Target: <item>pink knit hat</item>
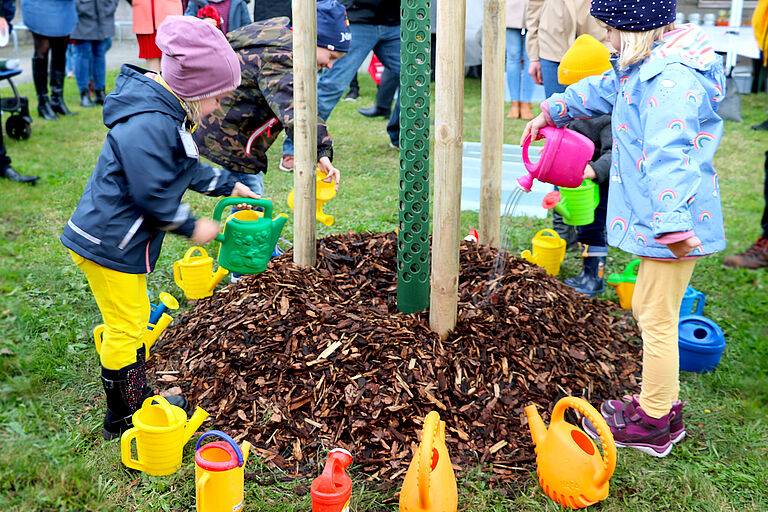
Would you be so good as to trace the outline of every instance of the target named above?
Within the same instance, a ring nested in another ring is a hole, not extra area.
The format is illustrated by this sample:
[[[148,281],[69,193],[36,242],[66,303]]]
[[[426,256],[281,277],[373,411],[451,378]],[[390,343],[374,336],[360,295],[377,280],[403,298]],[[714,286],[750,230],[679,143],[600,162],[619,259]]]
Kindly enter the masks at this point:
[[[183,99],[193,101],[215,96],[235,90],[241,84],[241,71],[238,59],[223,33],[215,27],[197,18],[190,16],[171,15],[166,18],[157,29],[156,44],[163,54],[161,61],[162,76],[174,92]]]

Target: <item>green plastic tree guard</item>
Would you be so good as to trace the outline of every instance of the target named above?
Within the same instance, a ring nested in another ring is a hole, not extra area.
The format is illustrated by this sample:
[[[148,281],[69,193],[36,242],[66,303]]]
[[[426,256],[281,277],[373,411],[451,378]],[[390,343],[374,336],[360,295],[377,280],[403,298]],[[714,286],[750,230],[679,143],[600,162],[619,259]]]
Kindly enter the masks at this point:
[[[430,0],[401,0],[401,22],[400,127],[400,173],[397,303],[399,312],[410,313],[427,309],[430,301],[429,190],[429,180],[430,158],[429,154],[430,84]]]

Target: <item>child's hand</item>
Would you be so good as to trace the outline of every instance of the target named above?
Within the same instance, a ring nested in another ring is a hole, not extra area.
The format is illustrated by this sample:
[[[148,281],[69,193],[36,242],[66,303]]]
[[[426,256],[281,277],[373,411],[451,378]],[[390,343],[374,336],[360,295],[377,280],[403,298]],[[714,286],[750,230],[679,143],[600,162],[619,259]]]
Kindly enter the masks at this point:
[[[253,192],[250,188],[243,184],[238,181],[233,188],[230,195],[234,197],[245,197],[255,199],[260,199],[261,196]]]
[[[201,218],[196,220],[194,230],[192,236],[189,238],[194,242],[200,244],[206,244],[214,240],[220,231],[220,224],[208,218]]]
[[[545,114],[542,112],[532,120],[528,122],[525,128],[521,137],[520,143],[521,147],[530,133],[532,140],[538,140],[538,133],[541,128],[545,127],[550,125]]]
[[[584,178],[586,179],[595,180],[597,177],[596,173],[592,167],[590,166],[592,165],[587,164],[584,171]]]
[[[325,173],[327,177],[322,181],[329,183],[333,180],[335,183],[335,189],[338,190],[340,179],[340,171],[336,168],[333,165],[328,157],[321,157],[318,161],[318,166],[319,170]]]
[[[677,242],[666,245],[673,253],[677,258],[682,258],[688,256],[692,252],[698,247],[701,247],[701,241],[695,235],[693,237]]]

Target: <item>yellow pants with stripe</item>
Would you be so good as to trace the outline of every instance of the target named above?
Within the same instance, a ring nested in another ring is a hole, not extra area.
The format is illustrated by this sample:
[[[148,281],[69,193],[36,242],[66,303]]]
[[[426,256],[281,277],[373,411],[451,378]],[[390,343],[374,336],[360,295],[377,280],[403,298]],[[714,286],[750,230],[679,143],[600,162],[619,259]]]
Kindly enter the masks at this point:
[[[150,305],[145,274],[131,274],[109,269],[70,251],[70,255],[75,263],[85,274],[102,316],[105,327],[102,337],[100,356],[101,363],[104,368],[116,370],[137,362],[137,350],[143,346],[150,313]]]
[[[641,332],[643,345],[642,384],[639,402],[644,411],[653,418],[660,418],[669,413],[672,403],[678,400],[679,390],[679,359],[678,336],[679,312],[684,294],[693,272],[696,260],[683,260],[661,261],[642,258],[638,271],[632,302],[632,310]]]

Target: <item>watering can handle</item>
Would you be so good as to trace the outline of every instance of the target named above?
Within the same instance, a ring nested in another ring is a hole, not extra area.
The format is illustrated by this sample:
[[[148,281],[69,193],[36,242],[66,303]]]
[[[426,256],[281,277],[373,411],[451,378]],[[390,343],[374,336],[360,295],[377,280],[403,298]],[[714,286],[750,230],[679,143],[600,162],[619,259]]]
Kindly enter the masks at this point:
[[[200,252],[200,253],[202,257],[208,257],[207,253],[204,248],[203,248],[199,246],[193,246],[188,249],[185,254],[183,258],[183,260],[188,260],[191,258],[191,254],[196,251]]]
[[[237,455],[239,463],[238,466],[243,466],[244,462],[244,459],[242,451],[236,443],[230,436],[223,432],[218,430],[212,430],[205,433],[199,437],[196,444],[195,451],[200,450],[201,442],[204,438],[209,437],[216,436],[222,439],[231,445]]]
[[[432,411],[426,416],[422,432],[422,440],[419,449],[418,458],[419,462],[417,476],[417,485],[420,505],[422,509],[426,510],[430,509],[429,490],[430,484],[431,462],[434,441],[440,427],[440,420],[439,413]]]
[[[637,268],[642,260],[636,259],[638,260],[634,260],[628,264],[623,273],[624,276],[636,276],[637,272]]]
[[[141,408],[142,407],[158,406],[161,407],[169,420],[169,423],[175,419],[175,415],[168,401],[163,397],[159,395],[153,395],[146,398],[142,404]]]
[[[702,315],[705,304],[705,296],[701,291],[696,291],[695,297],[696,303],[696,307],[693,313],[697,315]]]
[[[204,471],[199,480],[196,490],[196,497],[197,509],[201,511],[204,501],[204,489],[206,484],[210,477],[209,471]]]
[[[564,413],[567,408],[573,408],[577,410],[590,420],[597,430],[602,443],[603,453],[603,472],[597,477],[596,485],[601,486],[605,484],[610,478],[614,471],[617,457],[615,442],[608,426],[605,420],[602,416],[594,407],[584,400],[576,397],[566,397],[557,402],[551,416],[551,423],[560,422],[564,421]]]
[[[124,465],[133,469],[144,471],[144,464],[138,460],[138,448],[137,451],[137,459],[133,459],[131,451],[131,445],[133,440],[139,433],[139,429],[133,427],[122,434],[120,442],[121,448],[121,458]]]
[[[528,171],[535,171],[536,165],[531,162],[529,158],[529,150],[532,139],[530,133],[526,138],[523,143],[521,152],[524,165]]]
[[[213,220],[221,223],[221,216],[225,208],[232,205],[243,204],[243,203],[258,207],[262,207],[264,210],[264,219],[272,219],[273,206],[271,201],[264,199],[257,199],[238,197],[226,197],[218,202],[214,210],[213,216]]]
[[[542,230],[538,231],[534,237],[535,238],[543,238],[545,234],[549,234],[556,238],[560,238],[559,234],[557,234],[557,232],[552,229],[547,228]]]

